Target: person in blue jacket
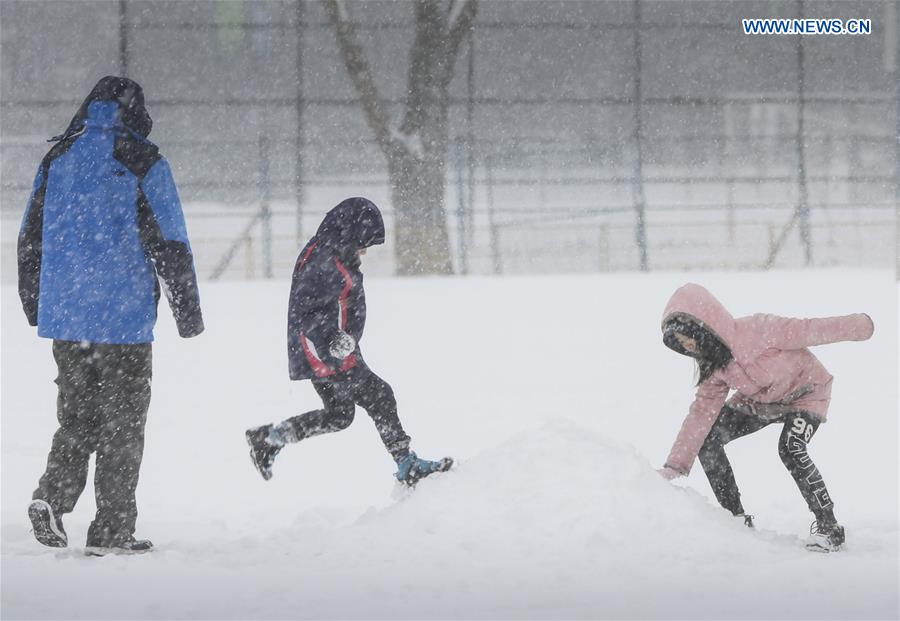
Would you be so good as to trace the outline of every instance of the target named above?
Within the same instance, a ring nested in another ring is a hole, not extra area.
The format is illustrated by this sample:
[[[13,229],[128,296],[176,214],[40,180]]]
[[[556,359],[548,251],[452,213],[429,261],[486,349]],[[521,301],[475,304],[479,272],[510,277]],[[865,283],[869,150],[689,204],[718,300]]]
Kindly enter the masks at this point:
[[[276,425],[264,425],[246,431],[252,461],[265,480],[271,479],[273,460],[285,444],[298,442],[312,436],[344,430],[353,422],[356,404],[362,406],[372,418],[386,448],[398,465],[396,479],[409,485],[432,473],[449,469],[453,462],[449,457],[436,462],[420,459],[409,449],[410,438],[404,431],[398,417],[396,401],[391,386],[371,371],[364,361],[359,346],[366,318],[366,306],[360,259],[368,247],[384,243],[385,231],[381,213],[372,201],[354,196],[343,201],[327,213],[314,236],[302,250],[294,267],[289,303],[287,336],[290,379],[295,380],[311,379],[324,407],[288,419]]]
[[[192,255],[180,202],[168,163],[147,138],[152,126],[140,85],[129,79],[107,75],[96,84],[63,134],[50,140],[55,143],[39,166],[18,238],[19,292],[25,315],[40,337],[53,339],[53,354],[58,367],[57,430],[53,438],[45,470],[28,510],[36,539],[45,546],[64,547],[69,543],[61,517],[72,510],[85,486],[90,454],[96,452],[95,486],[97,513],[87,532],[87,554],[146,552],[152,548],[150,541],[134,539],[137,513],[135,495],[144,442],[144,427],[150,400],[151,352],[161,279],[181,337],[194,337],[204,330]]]

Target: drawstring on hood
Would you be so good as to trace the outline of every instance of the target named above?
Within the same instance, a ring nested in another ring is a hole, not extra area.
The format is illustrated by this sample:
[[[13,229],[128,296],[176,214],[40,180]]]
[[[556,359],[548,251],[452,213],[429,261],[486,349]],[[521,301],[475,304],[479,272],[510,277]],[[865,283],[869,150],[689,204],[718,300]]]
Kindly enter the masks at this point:
[[[117,106],[117,123],[141,139],[145,139],[152,130],[152,120],[145,106],[143,91],[139,84],[128,78],[113,76],[106,76],[97,82],[90,93],[81,105],[64,133],[53,137],[47,142],[58,142],[78,135],[83,131],[91,114],[97,107],[92,108],[93,102],[114,102]]]

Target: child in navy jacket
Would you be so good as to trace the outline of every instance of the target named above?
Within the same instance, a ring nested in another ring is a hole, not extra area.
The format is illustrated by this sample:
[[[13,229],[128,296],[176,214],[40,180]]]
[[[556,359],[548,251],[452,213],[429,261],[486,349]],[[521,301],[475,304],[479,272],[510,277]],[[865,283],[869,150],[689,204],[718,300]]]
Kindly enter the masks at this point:
[[[326,214],[315,235],[301,251],[294,269],[289,305],[287,339],[291,380],[311,379],[324,407],[288,419],[276,425],[266,425],[248,430],[246,434],[252,460],[264,479],[271,479],[273,460],[285,444],[298,442],[312,436],[344,430],[352,423],[356,404],[362,406],[372,418],[386,448],[398,465],[397,479],[410,485],[434,472],[446,470],[453,464],[449,457],[436,462],[420,459],[409,450],[410,438],[404,431],[398,417],[395,397],[390,385],[371,371],[363,360],[359,347],[365,325],[366,307],[360,258],[368,247],[383,243],[385,238],[383,219],[377,207],[369,200],[359,197],[346,199]]]

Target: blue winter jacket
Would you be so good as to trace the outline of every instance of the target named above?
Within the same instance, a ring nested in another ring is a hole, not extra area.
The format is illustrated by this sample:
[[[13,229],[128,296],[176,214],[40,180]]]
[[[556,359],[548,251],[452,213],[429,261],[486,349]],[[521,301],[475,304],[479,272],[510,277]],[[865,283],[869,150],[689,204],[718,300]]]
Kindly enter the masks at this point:
[[[135,117],[145,122],[132,124],[149,133],[149,116],[143,108],[143,96],[136,84],[122,78],[106,78],[97,85],[60,141],[51,148],[39,167],[18,239],[19,292],[29,324],[38,326],[38,336],[62,340],[115,344],[152,342],[160,292],[158,275],[162,280],[180,334],[188,338],[204,330],[194,267],[180,202],[168,163],[142,134],[124,123]],[[142,114],[134,117],[136,87]],[[122,84],[131,87],[123,96]]]

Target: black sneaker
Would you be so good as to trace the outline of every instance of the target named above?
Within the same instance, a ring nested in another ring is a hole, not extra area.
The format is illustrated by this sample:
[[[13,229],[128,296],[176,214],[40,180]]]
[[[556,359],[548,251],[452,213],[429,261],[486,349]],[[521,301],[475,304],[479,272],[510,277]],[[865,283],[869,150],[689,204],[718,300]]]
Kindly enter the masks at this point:
[[[88,544],[85,548],[85,555],[90,556],[104,556],[108,554],[125,555],[143,554],[152,551],[153,545],[151,541],[147,540],[138,540],[131,536],[128,540],[120,543],[106,546]]]
[[[252,461],[264,480],[269,480],[272,476],[272,465],[275,458],[280,451],[282,447],[271,444],[268,440],[272,425],[265,425],[257,428],[247,430],[245,434],[247,442],[250,447],[250,456]]]
[[[61,519],[55,515],[50,505],[45,500],[37,499],[28,506],[28,515],[33,528],[33,533],[38,542],[49,547],[66,547],[68,542],[66,533],[63,527]]]
[[[805,545],[807,550],[817,552],[826,553],[838,551],[842,548],[845,541],[845,535],[844,528],[835,524],[828,526],[820,526],[817,522],[813,522],[810,528],[810,536],[807,540]]]

